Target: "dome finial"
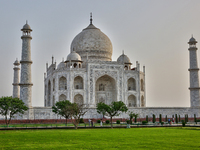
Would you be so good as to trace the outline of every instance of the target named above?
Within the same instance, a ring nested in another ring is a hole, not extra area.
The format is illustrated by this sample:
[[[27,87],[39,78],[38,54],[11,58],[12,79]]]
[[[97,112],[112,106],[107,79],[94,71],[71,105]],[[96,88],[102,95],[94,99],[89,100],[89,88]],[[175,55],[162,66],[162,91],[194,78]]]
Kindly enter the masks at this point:
[[[92,16],[92,11],[90,14],[90,24],[92,24],[92,19],[93,21]]]
[[[124,50],[122,50],[122,54],[124,55]]]
[[[28,20],[26,20],[26,24],[28,24]]]

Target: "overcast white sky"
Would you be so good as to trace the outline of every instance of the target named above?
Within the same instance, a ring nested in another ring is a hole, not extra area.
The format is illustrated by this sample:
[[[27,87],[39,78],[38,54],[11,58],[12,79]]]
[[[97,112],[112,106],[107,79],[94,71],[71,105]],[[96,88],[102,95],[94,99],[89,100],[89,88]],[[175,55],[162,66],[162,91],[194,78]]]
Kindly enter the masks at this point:
[[[198,17],[200,13],[200,0],[194,0],[108,0],[95,1],[91,0],[37,0],[0,0],[0,69],[0,96],[8,96],[12,95],[13,72],[13,63],[16,58],[21,59],[21,29],[27,20],[33,30],[32,35],[32,69],[33,95],[32,99],[33,106],[43,106],[44,102],[44,84],[43,82],[46,62],[50,62],[53,54],[58,64],[63,58],[66,58],[70,50],[70,45],[74,37],[84,28],[88,26],[90,12],[93,12],[93,24],[97,27],[109,37],[113,45],[113,54],[112,58],[115,62],[124,49],[126,55],[128,55],[134,66],[136,61],[140,62],[142,69],[142,65],[146,65],[146,92],[147,106],[177,106],[179,107],[190,106],[189,88],[189,74],[188,70],[189,64],[189,60],[188,41],[193,33],[197,41],[200,41],[200,20]],[[200,58],[200,52],[197,57]]]

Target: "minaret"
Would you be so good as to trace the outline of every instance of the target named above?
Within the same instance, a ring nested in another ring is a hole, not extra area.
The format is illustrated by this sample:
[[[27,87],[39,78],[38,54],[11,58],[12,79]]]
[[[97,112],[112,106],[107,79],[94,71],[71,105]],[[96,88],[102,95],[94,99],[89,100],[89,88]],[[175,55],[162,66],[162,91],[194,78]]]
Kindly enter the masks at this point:
[[[20,98],[30,109],[32,106],[32,87],[33,85],[31,79],[31,63],[32,65],[31,56],[31,38],[32,40],[31,34],[32,28],[31,30],[30,26],[26,23],[21,30],[22,32],[22,37],[21,35],[22,43],[22,49],[21,62],[20,60],[21,66],[21,80],[19,86],[20,84]]]
[[[15,98],[19,98],[20,94],[19,91],[20,93],[19,82],[19,73],[20,69],[19,66],[20,64],[18,60],[16,59],[17,60],[13,63],[14,65],[14,69],[13,67],[14,73],[13,82],[12,86],[13,84],[13,96],[11,97]]]
[[[188,69],[190,73],[190,88],[189,86],[190,93],[190,97],[191,107],[196,107],[200,106],[200,95],[199,78],[198,72],[199,70],[197,62],[197,49],[196,45],[197,41],[192,37],[189,41],[188,43],[189,45],[189,49],[188,47],[190,58],[190,68]]]

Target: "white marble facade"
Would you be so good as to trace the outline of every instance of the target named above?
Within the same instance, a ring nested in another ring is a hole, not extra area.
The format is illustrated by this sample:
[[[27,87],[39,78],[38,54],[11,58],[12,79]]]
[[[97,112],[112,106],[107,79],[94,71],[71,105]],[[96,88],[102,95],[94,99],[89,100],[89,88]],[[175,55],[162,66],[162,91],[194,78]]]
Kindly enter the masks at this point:
[[[190,77],[191,107],[173,107],[169,108],[163,107],[146,107],[145,65],[141,71],[138,60],[134,66],[128,57],[124,53],[115,61],[112,60],[113,47],[109,38],[99,29],[94,26],[92,22],[92,18],[90,18],[90,23],[88,27],[82,30],[73,40],[71,45],[70,54],[66,55],[66,59],[61,62],[57,65],[53,57],[50,65],[46,64],[46,71],[44,75],[44,107],[32,107],[31,96],[32,98],[31,91],[32,86],[31,79],[31,59],[30,42],[32,37],[30,35],[31,28],[28,24],[24,25],[22,40],[23,38],[21,67],[21,81],[18,85],[19,80],[17,74],[19,69],[15,69],[13,89],[15,89],[13,94],[17,95],[18,90],[16,90],[20,84],[20,97],[30,108],[28,112],[22,117],[18,116],[19,119],[53,119],[60,118],[60,116],[55,115],[52,111],[51,107],[58,101],[67,100],[73,102],[86,104],[89,108],[88,112],[84,116],[84,118],[101,118],[102,116],[96,112],[96,104],[99,102],[103,102],[109,104],[113,101],[122,101],[128,106],[129,110],[139,114],[141,118],[145,118],[147,114],[150,118],[154,113],[157,117],[159,114],[171,116],[177,114],[184,118],[185,113],[192,117],[196,114],[198,118],[200,114],[199,86],[198,71],[196,49],[196,39],[191,38],[189,42],[190,46],[189,50],[190,52]],[[128,118],[127,114],[121,114],[119,118]]]

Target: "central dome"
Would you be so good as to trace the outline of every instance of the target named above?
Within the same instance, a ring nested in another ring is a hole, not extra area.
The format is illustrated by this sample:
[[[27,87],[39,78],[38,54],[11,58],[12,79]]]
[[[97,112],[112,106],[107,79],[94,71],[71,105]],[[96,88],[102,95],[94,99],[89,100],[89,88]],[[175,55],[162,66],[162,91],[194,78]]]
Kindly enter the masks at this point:
[[[81,57],[82,61],[86,61],[88,56],[89,61],[90,60],[95,60],[108,61],[112,61],[112,50],[113,52],[112,44],[109,38],[99,29],[95,27],[92,23],[92,19],[90,19],[90,25],[86,28],[81,31],[73,40],[71,44],[71,52],[74,51],[76,51]]]

